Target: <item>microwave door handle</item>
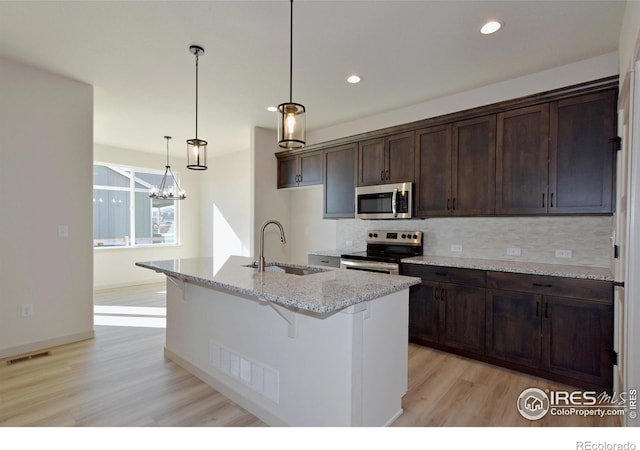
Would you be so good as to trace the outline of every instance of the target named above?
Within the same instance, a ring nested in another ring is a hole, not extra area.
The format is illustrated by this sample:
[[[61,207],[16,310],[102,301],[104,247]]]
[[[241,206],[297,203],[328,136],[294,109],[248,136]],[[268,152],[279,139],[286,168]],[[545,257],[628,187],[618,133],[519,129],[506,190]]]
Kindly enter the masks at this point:
[[[397,199],[398,189],[394,189],[392,195],[392,212],[394,217],[397,217],[398,213],[397,212]]]

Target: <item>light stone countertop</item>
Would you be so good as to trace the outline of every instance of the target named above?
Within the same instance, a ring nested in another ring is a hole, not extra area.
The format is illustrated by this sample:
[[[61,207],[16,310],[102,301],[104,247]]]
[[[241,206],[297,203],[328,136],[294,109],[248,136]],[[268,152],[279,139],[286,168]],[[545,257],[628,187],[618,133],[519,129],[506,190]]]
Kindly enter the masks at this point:
[[[213,258],[199,258],[138,262],[137,266],[157,271],[180,280],[225,290],[248,296],[270,301],[286,306],[319,313],[330,313],[363,302],[387,295],[420,283],[420,278],[348,270],[313,266],[301,266],[285,263],[285,265],[302,268],[312,267],[319,272],[306,275],[299,275],[268,271],[260,273],[256,269],[242,266],[253,264],[252,257],[231,256],[220,268],[215,265]]]
[[[405,263],[484,270],[493,271],[554,276],[582,279],[609,281],[614,281],[612,273],[608,268],[582,266],[559,264],[526,262],[522,261],[492,260],[487,259],[422,255],[401,260]],[[338,256],[342,254],[355,252],[356,250],[335,249],[333,250],[317,250],[306,252],[310,254],[324,256]]]
[[[609,281],[614,281],[610,269],[604,268],[556,264],[538,263],[515,261],[492,260],[457,257],[427,256],[419,256],[401,260],[405,263],[463,268],[516,273],[553,276],[582,279]]]
[[[366,249],[351,248],[347,249],[339,249],[317,250],[307,251],[307,255],[313,255],[333,257],[339,257],[343,254],[365,251]]]

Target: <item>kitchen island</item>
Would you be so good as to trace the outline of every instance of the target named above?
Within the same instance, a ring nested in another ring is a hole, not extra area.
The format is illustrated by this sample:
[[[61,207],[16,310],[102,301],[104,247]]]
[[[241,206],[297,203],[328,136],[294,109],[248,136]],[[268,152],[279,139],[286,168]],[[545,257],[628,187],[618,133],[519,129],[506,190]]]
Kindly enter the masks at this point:
[[[218,268],[212,258],[203,258],[142,262],[135,264],[167,275],[167,329],[165,355],[270,425],[277,426],[385,426],[393,422],[402,412],[401,399],[407,389],[408,314],[409,287],[420,282],[419,278],[315,267],[270,264],[263,273],[252,267],[250,258],[233,256]]]

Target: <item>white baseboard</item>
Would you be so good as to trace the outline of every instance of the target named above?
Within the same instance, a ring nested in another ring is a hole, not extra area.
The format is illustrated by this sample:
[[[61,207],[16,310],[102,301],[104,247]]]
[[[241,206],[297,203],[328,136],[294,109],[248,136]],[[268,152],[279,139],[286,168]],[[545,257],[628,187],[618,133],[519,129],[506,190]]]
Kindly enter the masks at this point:
[[[0,349],[0,359],[7,359],[15,356],[38,352],[51,349],[62,345],[94,338],[95,334],[94,330],[78,333],[77,333],[36,342],[8,348]]]

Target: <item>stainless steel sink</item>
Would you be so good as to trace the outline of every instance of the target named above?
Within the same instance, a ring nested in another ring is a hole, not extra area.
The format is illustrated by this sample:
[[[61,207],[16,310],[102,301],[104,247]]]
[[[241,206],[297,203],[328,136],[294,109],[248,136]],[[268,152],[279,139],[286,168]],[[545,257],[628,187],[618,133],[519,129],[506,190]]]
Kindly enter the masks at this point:
[[[305,266],[297,266],[278,263],[267,263],[265,267],[265,272],[285,273],[289,274],[298,275],[307,275],[319,273],[329,271],[329,269],[325,269],[313,267]],[[257,269],[258,267],[256,263],[251,264],[242,266],[245,267]]]

